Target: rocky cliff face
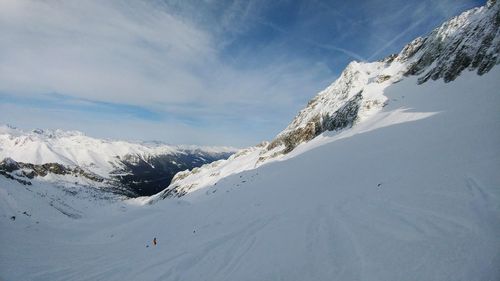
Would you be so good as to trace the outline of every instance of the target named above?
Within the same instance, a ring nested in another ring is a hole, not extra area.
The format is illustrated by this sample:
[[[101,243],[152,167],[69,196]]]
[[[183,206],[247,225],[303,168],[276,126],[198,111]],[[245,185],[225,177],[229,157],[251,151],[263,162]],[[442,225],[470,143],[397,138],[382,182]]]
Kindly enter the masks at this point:
[[[498,55],[500,48],[500,38],[499,33],[500,21],[499,2],[492,0],[483,7],[472,9],[446,22],[431,32],[426,38],[418,38],[408,45],[397,59],[401,61],[411,61],[405,75],[419,75],[419,83],[423,83],[430,79],[436,80],[442,78],[446,82],[453,81],[464,69],[475,70],[481,75],[489,71],[494,65],[498,64]]]
[[[300,111],[287,128],[280,133],[269,143],[264,143],[260,146],[246,149],[235,155],[246,155],[240,158],[232,157],[227,160],[204,166],[191,172],[182,172],[182,176],[174,177],[171,185],[151,200],[173,196],[180,196],[204,186],[215,184],[218,180],[232,173],[238,173],[245,169],[253,169],[271,159],[280,157],[292,151],[300,144],[308,141],[326,131],[335,131],[349,128],[369,117],[388,103],[384,93],[385,88],[409,76],[418,76],[418,84],[424,83],[430,79],[442,79],[446,82],[454,81],[463,70],[476,71],[478,75],[482,75],[499,63],[500,37],[499,33],[500,19],[500,4],[494,0],[489,0],[485,6],[472,9],[444,23],[426,36],[417,38],[405,46],[399,54],[394,54],[376,62],[351,62],[336,81],[311,100],[304,109]]]
[[[306,125],[289,131],[284,133],[271,142],[267,148],[268,150],[272,150],[280,145],[285,146],[281,153],[289,153],[299,144],[312,139],[325,131],[333,131],[352,126],[357,117],[362,97],[362,90],[360,92],[346,101],[342,106],[332,113],[327,112],[322,115],[319,114],[308,120]]]

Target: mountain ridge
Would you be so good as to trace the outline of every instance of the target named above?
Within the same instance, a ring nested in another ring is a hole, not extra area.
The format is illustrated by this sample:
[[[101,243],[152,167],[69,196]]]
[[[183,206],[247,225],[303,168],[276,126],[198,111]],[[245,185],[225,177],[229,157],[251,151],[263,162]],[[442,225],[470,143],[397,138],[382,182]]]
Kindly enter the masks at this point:
[[[396,60],[397,55],[372,63],[355,62],[325,94],[309,103],[310,108],[282,136],[290,135],[291,141],[266,142],[240,150],[228,158],[176,174],[169,188],[154,196],[126,199],[79,186],[69,187],[36,180],[30,186],[0,175],[0,279],[11,280],[244,280],[332,280],[355,281],[363,280],[406,281],[491,281],[500,279],[500,145],[500,68],[496,62],[490,70],[480,75],[477,68],[470,70],[452,56],[435,72],[439,56],[418,75],[406,74],[410,63]],[[85,178],[66,174],[68,168],[55,165],[28,166],[7,158],[2,169],[15,179],[47,170],[55,171],[45,176],[70,181],[77,180],[86,185]],[[413,54],[411,62],[426,64],[428,60],[419,60],[426,49],[420,39],[401,51],[407,55]],[[494,0],[485,6],[498,14],[498,6]],[[479,45],[474,54],[488,54]],[[447,82],[444,76],[458,74],[455,79]],[[418,81],[432,72],[424,83]],[[475,9],[469,15],[487,10]]]
[[[174,177],[171,184],[162,192],[152,197],[150,203],[162,198],[185,195],[189,192],[211,185],[228,175],[255,168],[271,161],[277,160],[292,151],[300,144],[311,140],[326,131],[336,131],[351,127],[368,119],[390,102],[384,94],[386,88],[408,77],[418,76],[417,85],[432,80],[443,79],[445,83],[453,81],[465,70],[476,71],[478,75],[483,75],[500,62],[498,55],[500,51],[500,4],[494,0],[490,0],[483,6],[471,9],[446,21],[424,37],[418,37],[403,47],[399,54],[390,55],[380,61],[370,62],[350,62],[339,78],[309,101],[306,107],[299,112],[289,125],[270,142],[264,142],[257,146],[241,150],[227,160],[215,162],[192,171],[181,172]],[[242,165],[228,163],[241,155],[249,155]],[[257,150],[259,155],[255,156]]]
[[[115,189],[118,193],[134,197],[154,194],[162,190],[164,185],[168,185],[171,179],[177,172],[217,160],[229,157],[236,149],[229,147],[207,147],[187,145],[172,146],[156,142],[130,142],[92,138],[79,131],[49,130],[37,129],[27,132],[8,125],[2,125],[0,129],[0,160],[8,157],[21,164],[18,176],[23,176],[22,167],[29,170],[38,169],[37,178],[54,172],[46,167],[58,167],[57,170],[79,177],[87,175],[86,179],[95,180],[95,185],[100,186],[105,182],[109,191]],[[24,177],[23,181],[29,181],[33,179]],[[5,168],[0,164],[0,169]]]

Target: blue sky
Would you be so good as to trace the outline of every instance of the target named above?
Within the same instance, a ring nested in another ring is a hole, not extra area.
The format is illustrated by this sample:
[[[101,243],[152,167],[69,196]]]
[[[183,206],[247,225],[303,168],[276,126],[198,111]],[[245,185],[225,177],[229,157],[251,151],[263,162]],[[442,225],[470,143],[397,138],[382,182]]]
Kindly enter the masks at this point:
[[[485,1],[462,0],[412,1],[399,0],[361,1],[280,1],[198,0],[103,1],[7,0],[0,3],[0,123],[8,123],[25,129],[42,128],[56,128],[80,130],[91,136],[135,140],[159,140],[171,143],[246,146],[270,139],[285,127],[309,99],[332,82],[350,61],[376,60],[397,52],[413,38],[427,33],[446,19],[472,7],[483,5]]]

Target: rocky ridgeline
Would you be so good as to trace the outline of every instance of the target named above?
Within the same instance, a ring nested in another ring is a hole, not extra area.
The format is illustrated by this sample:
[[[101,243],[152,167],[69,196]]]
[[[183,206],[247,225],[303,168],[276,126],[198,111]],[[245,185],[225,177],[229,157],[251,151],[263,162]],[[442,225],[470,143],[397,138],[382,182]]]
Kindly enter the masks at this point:
[[[326,112],[324,115],[316,115],[308,121],[306,125],[287,132],[274,140],[267,146],[267,150],[272,150],[279,146],[285,146],[281,152],[284,154],[291,152],[296,146],[303,142],[309,141],[323,132],[328,131],[333,131],[352,126],[357,117],[360,106],[360,102],[362,98],[362,92],[359,92],[358,94],[350,98],[341,107],[331,114]]]
[[[335,82],[311,100],[307,105],[277,137],[269,143],[265,142],[262,145],[241,150],[227,160],[215,162],[190,171],[179,172],[174,178],[169,186],[149,202],[168,197],[178,197],[203,186],[216,183],[221,178],[230,174],[227,170],[232,161],[240,161],[239,157],[248,157],[245,161],[255,163],[242,168],[236,164],[233,173],[237,173],[247,169],[252,169],[271,159],[282,156],[292,151],[300,144],[311,140],[325,131],[335,131],[348,128],[363,120],[386,105],[388,101],[383,93],[385,88],[409,76],[418,76],[417,83],[422,84],[430,79],[435,80],[442,79],[446,82],[454,81],[464,70],[476,71],[480,76],[499,63],[500,37],[499,33],[500,19],[500,4],[494,0],[489,0],[485,6],[469,10],[447,21],[426,36],[417,38],[405,46],[399,54],[394,54],[376,62],[351,62]],[[254,162],[248,159],[254,151],[259,151],[259,156]],[[222,170],[226,171],[223,176]]]
[[[472,9],[444,23],[425,37],[420,37],[407,44],[399,54],[392,54],[379,62],[371,63],[351,63],[343,72],[337,81],[310,101],[305,109],[301,111],[288,127],[271,142],[267,149],[273,150],[282,145],[281,153],[287,153],[291,151],[299,144],[310,140],[325,131],[333,131],[351,127],[358,119],[358,113],[364,109],[370,110],[369,105],[382,107],[384,102],[373,100],[364,95],[364,89],[372,83],[396,82],[404,76],[419,75],[418,84],[424,83],[430,79],[435,80],[442,78],[445,82],[453,81],[464,70],[476,70],[479,75],[486,73],[495,65],[499,63],[500,39],[499,31],[500,21],[500,4],[495,1],[488,1],[487,6]],[[369,65],[379,64],[376,69],[364,67]],[[398,71],[389,74],[384,73],[391,68]]]
[[[37,177],[43,178],[49,175],[62,176],[73,176],[68,179],[59,178],[46,180],[59,184],[66,182],[70,184],[80,184],[77,178],[84,179],[87,185],[116,194],[132,197],[151,195],[159,192],[166,187],[177,172],[201,166],[206,163],[228,158],[232,153],[230,152],[223,152],[217,153],[200,150],[171,154],[142,156],[136,155],[127,155],[116,160],[120,165],[107,177],[103,177],[86,169],[76,166],[70,166],[57,163],[51,163],[37,164],[18,162],[10,158],[5,158],[0,164],[0,175],[26,185],[32,185],[31,181]]]
[[[500,49],[500,38],[499,34],[500,20],[500,4],[495,0],[489,0],[485,7],[476,8],[465,12],[458,16],[446,22],[434,30],[426,38],[417,38],[406,47],[403,54],[398,59],[402,61],[413,59],[408,68],[405,75],[420,75],[418,82],[423,83],[430,79],[435,80],[443,78],[445,82],[453,81],[464,69],[476,70],[479,75],[486,73],[495,65],[499,63],[498,56]]]
[[[135,194],[115,181],[107,179],[93,173],[84,170],[79,167],[70,167],[57,163],[34,164],[18,162],[10,158],[5,158],[0,163],[0,174],[9,179],[14,180],[24,185],[32,185],[31,181],[37,177],[45,177],[49,175],[60,176],[70,176],[73,178],[81,178],[85,179],[86,183],[92,183],[93,186],[100,186],[103,191],[107,191],[113,193],[130,197],[134,196]],[[65,182],[77,185],[82,183],[76,179],[72,181],[68,180],[59,182],[59,184],[63,184]]]
[[[174,146],[158,142],[131,142],[93,138],[89,137],[78,131],[46,130],[37,129],[33,131],[24,131],[8,125],[4,126],[0,125],[0,160],[6,157],[19,161],[18,179],[28,182],[35,177],[48,181],[56,185],[60,185],[61,181],[71,181],[69,175],[77,176],[76,180],[88,181],[90,187],[95,186],[101,188],[117,189],[117,193],[124,194],[131,197],[148,196],[159,192],[169,185],[171,180],[177,172],[194,168],[221,159],[227,159],[236,149],[220,147]],[[13,177],[11,173],[3,172],[4,176]]]

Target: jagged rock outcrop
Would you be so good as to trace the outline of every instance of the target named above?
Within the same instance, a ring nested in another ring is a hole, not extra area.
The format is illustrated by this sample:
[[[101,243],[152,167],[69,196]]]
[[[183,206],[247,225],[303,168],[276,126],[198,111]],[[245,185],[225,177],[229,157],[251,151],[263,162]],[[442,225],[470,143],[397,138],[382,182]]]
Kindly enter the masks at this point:
[[[21,169],[21,165],[17,162],[10,158],[6,158],[0,162],[0,175],[1,175],[9,179],[14,180],[24,185],[31,185],[31,182],[27,180],[21,178],[21,177],[30,178],[33,174],[28,172],[22,172],[20,177],[12,173]]]
[[[453,81],[464,69],[475,70],[481,75],[489,71],[494,65],[498,64],[498,54],[500,50],[500,13],[499,4],[495,1],[488,1],[486,6],[470,10],[444,23],[438,28],[434,30],[425,38],[418,38],[409,44],[408,51],[399,59],[402,61],[417,57],[409,66],[406,75],[421,75],[418,82],[423,83],[430,79],[435,80],[443,78],[445,82]]]
[[[280,145],[284,145],[283,153],[287,153],[291,151],[299,144],[312,139],[325,131],[333,131],[352,126],[357,117],[358,111],[361,105],[362,92],[359,92],[358,94],[351,98],[341,107],[332,114],[326,113],[323,115],[316,115],[304,126],[288,132],[284,133],[271,142],[267,148],[268,150],[272,150]]]

